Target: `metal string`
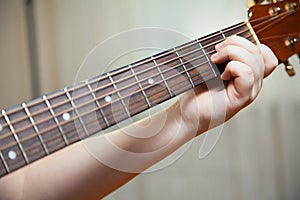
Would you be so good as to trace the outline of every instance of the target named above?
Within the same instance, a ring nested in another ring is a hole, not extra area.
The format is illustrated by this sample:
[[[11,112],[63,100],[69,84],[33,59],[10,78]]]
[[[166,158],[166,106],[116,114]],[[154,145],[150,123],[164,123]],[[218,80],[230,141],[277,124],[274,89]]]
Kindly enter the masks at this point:
[[[173,60],[180,58],[186,55],[180,55],[182,56],[173,58]],[[180,49],[186,48],[190,46],[192,45],[190,45],[188,46],[184,46]],[[74,122],[76,118],[79,118],[77,117],[72,119]],[[208,52],[210,53],[214,53],[216,51],[211,51],[213,52]],[[116,70],[116,74],[121,72],[117,71]],[[19,142],[24,142],[26,140],[23,140]],[[182,64],[179,66],[183,66],[185,64]],[[99,80],[101,80],[101,78],[103,79],[105,77],[102,78],[102,76]],[[71,119],[68,121],[66,122],[68,122],[72,121],[71,120]],[[3,128],[4,130],[4,125],[2,123]],[[172,52],[168,52],[168,54],[170,53],[174,53]],[[93,110],[93,112],[98,110],[96,109],[97,110]],[[186,73],[184,72],[182,73],[180,74],[182,74]],[[111,83],[110,85],[111,85],[115,83]],[[124,88],[120,88],[119,90],[120,90]],[[166,62],[170,62],[172,61],[168,61]],[[56,96],[62,95],[60,94]],[[81,95],[81,97],[83,96],[85,95]],[[13,145],[8,146],[11,147]],[[204,48],[208,47],[206,46],[207,47],[202,47]],[[177,51],[180,50],[179,48]],[[217,34],[216,34],[214,35],[219,35]],[[205,38],[203,39],[208,39],[206,38]],[[191,44],[194,45],[194,43]],[[200,50],[198,49],[197,49],[195,50]],[[193,70],[191,69],[190,69],[188,70]],[[81,98],[79,97],[78,97],[76,98]],[[112,102],[110,103],[115,103],[113,102]],[[26,116],[25,120],[27,118]],[[0,138],[3,139],[3,138],[4,137]],[[164,64],[166,63],[165,61]],[[271,20],[273,20],[272,18]],[[237,34],[239,34],[238,32]],[[148,62],[147,60],[146,62]],[[145,78],[144,80],[146,80]],[[97,79],[96,81],[98,81]],[[62,94],[64,94],[63,92]],[[54,106],[56,106],[55,104]],[[59,135],[58,137],[60,137]],[[5,149],[4,147],[3,149]],[[282,18],[282,17],[281,16],[281,18]],[[259,23],[259,25],[260,25],[260,24]],[[228,31],[228,30],[227,29],[227,31]],[[220,41],[219,40],[219,42],[220,42]],[[189,51],[189,53],[190,53],[190,52]],[[158,56],[158,58],[159,58],[159,57]],[[156,59],[157,59],[157,58],[156,57]],[[173,67],[174,67],[174,66],[173,65]],[[170,77],[169,76],[169,78],[170,78]],[[161,82],[162,82],[162,81],[161,80]],[[132,94],[131,93],[131,95],[132,95]],[[94,101],[94,100],[93,99],[93,101]],[[117,99],[117,101],[118,101],[118,100]],[[68,100],[68,102],[69,102],[69,101]],[[116,102],[116,101],[115,100],[115,102]],[[65,101],[65,103],[66,103],[66,102]],[[31,106],[31,105],[30,104],[30,106]],[[104,104],[104,106],[105,106],[105,105]],[[48,109],[47,108],[47,110],[48,110]],[[9,112],[9,114],[10,114],[10,113]],[[86,113],[85,112],[85,114],[86,114]],[[33,113],[33,115],[34,115],[34,114]],[[12,121],[12,123],[13,123],[13,122]],[[62,125],[63,125],[63,124],[62,123]],[[31,127],[32,127],[32,126],[31,125]],[[17,129],[17,131],[18,131],[18,130]],[[51,139],[52,139],[52,138],[51,137]],[[2,148],[1,147],[1,149],[2,149]]]

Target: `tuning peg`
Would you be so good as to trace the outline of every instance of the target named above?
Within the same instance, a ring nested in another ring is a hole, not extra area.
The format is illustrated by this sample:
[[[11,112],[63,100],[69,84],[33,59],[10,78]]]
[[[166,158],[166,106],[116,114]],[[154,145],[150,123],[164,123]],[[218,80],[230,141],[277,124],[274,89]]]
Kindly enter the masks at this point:
[[[299,5],[297,2],[287,2],[285,5],[285,9],[288,11],[292,11],[296,9]]]
[[[287,73],[290,77],[294,76],[296,73],[294,69],[294,66],[288,62],[286,63],[285,64],[285,69]]]
[[[284,43],[285,43],[285,47],[286,45],[290,50],[294,50],[294,48],[295,44],[299,42],[299,39],[295,37],[296,38],[292,38],[286,39]]]
[[[258,4],[262,4],[266,2],[265,0],[248,0],[247,5],[249,9],[251,7]]]

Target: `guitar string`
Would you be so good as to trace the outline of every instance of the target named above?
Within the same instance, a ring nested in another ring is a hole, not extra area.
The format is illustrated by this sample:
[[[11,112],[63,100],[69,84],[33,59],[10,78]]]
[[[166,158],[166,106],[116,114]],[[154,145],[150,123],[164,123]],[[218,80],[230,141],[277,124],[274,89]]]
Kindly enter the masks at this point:
[[[181,50],[192,46],[190,44],[194,45],[195,40],[193,40],[187,43],[182,45],[178,50]],[[111,75],[115,75],[125,70],[127,70],[130,68],[128,67],[124,68],[121,68],[117,69],[114,71],[109,74]],[[201,39],[200,42],[204,41],[213,37],[217,35],[222,35],[218,32],[217,32],[213,34]],[[92,78],[93,82],[89,82],[92,84],[98,81],[100,81],[104,79],[108,78],[108,76],[100,76],[99,79],[95,79],[94,81],[93,79],[98,77],[94,77]],[[239,23],[241,24],[236,24],[238,25],[234,27],[230,27],[224,32],[229,31],[231,31],[229,30],[240,27],[244,25],[244,23]],[[175,52],[168,51],[164,54],[158,54],[160,57],[155,58],[155,59],[159,59],[163,57],[162,56],[165,56],[165,54],[173,53]],[[147,59],[143,60],[142,59],[143,63],[136,63],[141,65],[145,63],[145,62],[152,61],[152,59],[150,58],[145,58]],[[56,93],[54,97],[61,95],[63,93]],[[8,114],[13,114],[15,110],[11,111],[8,111]],[[137,67],[139,66],[132,65],[132,67]],[[29,106],[31,106],[30,103]],[[137,62],[139,62],[138,60]],[[71,90],[70,92],[72,92]],[[41,100],[40,102],[42,102]],[[16,111],[18,111],[17,109]],[[119,71],[120,70],[122,71]]]
[[[113,84],[117,84],[123,81],[130,79],[132,79],[137,76],[150,71],[150,70],[157,69],[157,68],[158,67],[153,64],[153,66],[144,70],[138,72],[133,75],[127,76],[124,78],[110,83],[103,86],[99,87],[94,90],[94,92],[100,91],[107,88],[112,86]],[[174,61],[178,61],[178,59],[182,59],[182,57],[187,56],[194,53],[200,53],[198,52],[200,48],[194,50],[182,55],[179,57],[175,57],[171,59],[159,64],[158,66],[162,66],[166,64]],[[138,79],[140,80],[133,83],[128,84],[130,85],[126,85],[127,87],[118,88],[116,91],[121,91],[129,88],[133,85],[135,85],[144,81],[148,80],[151,77],[140,79]],[[75,100],[76,100],[86,96],[86,95],[90,95],[90,92],[86,92],[76,96],[72,96],[74,101]],[[70,101],[66,100],[68,101],[63,101],[52,105],[52,108],[57,108],[57,107],[67,103]],[[25,117],[12,121],[12,123],[17,123],[23,120],[27,119],[26,115]],[[204,58],[206,56],[201,55],[201,56],[195,57],[192,59],[187,61],[190,62],[200,58]],[[39,110],[32,113],[30,114],[34,115],[38,115],[44,112],[42,111],[44,110]],[[81,85],[78,85],[78,88],[82,88],[86,87],[86,82],[82,82]],[[116,92],[112,91],[107,93],[106,94],[106,95],[101,97],[103,98],[103,97],[111,95],[115,93]],[[162,72],[164,73],[169,71],[173,69],[170,68]],[[176,66],[172,66],[175,68],[181,65],[183,64],[181,64]],[[61,94],[57,96],[64,95],[65,95],[65,93],[61,93]],[[221,41],[222,40],[214,42],[215,44]],[[27,104],[28,107],[32,106],[31,104]],[[133,73],[128,70],[128,72]],[[172,52],[170,52],[170,56]],[[92,83],[88,83],[89,85]],[[156,75],[153,76],[157,76],[157,73]],[[73,92],[68,91],[71,93]],[[42,103],[43,101],[39,102]],[[197,43],[193,44],[196,45],[196,44]],[[37,105],[40,103],[36,104]]]
[[[255,33],[257,33],[257,34],[261,32],[262,31],[263,31],[273,25],[266,21],[265,21],[260,24],[259,25],[259,26],[263,26],[265,24],[267,25],[263,27]],[[285,19],[285,16],[277,15],[275,15],[274,18],[271,18],[272,21],[276,20],[276,23],[280,22],[281,20]],[[287,11],[287,15],[288,14],[290,15],[295,13],[297,11],[295,10],[290,10],[292,11]]]
[[[62,124],[60,124],[62,127],[67,124],[70,123],[74,123],[74,128],[69,131],[69,134],[71,131],[72,135],[74,132],[78,137],[78,133],[76,125],[75,125],[79,117],[80,116],[77,116]],[[62,135],[51,135],[54,137],[52,137],[47,140],[44,139],[45,143],[59,139],[63,142],[61,136]],[[86,123],[85,124],[86,128],[87,127],[91,125],[95,126],[99,126],[97,119],[93,120]],[[36,137],[36,134],[28,136],[26,138],[22,138],[20,141],[21,143],[24,142],[28,141]],[[2,148],[6,150],[10,148],[16,144],[17,143],[10,143],[12,144],[8,144],[3,147]],[[95,109],[84,113],[81,114],[84,115],[98,111],[98,109]],[[29,151],[33,149],[37,146],[40,146],[40,144],[36,144],[36,146],[30,146],[30,148],[27,148],[26,151]],[[45,130],[44,132],[40,132],[41,135],[44,135],[48,131],[50,130]],[[106,127],[102,128],[100,125],[100,127],[102,129],[95,131],[98,132],[108,127]],[[57,128],[57,126],[53,126],[49,129]],[[94,133],[88,133],[90,134],[89,136],[93,134]],[[79,140],[84,138],[78,138],[78,140]],[[121,112],[121,114],[122,114],[126,112]],[[121,121],[117,121],[116,123],[117,123]],[[47,144],[48,148],[50,147]],[[188,82],[186,81],[185,81],[183,82]],[[117,112],[116,114],[118,114]],[[66,144],[65,146],[67,146]],[[96,122],[96,125],[95,124]]]
[[[235,28],[239,26],[243,26],[244,25],[242,22],[241,24],[237,24],[239,25],[233,27],[229,27],[227,31],[227,28],[225,32]],[[264,16],[266,17],[262,17],[254,20],[251,20],[251,22],[259,20],[266,18],[271,18],[268,16]],[[14,112],[8,112],[8,114],[12,114],[15,112],[13,111],[18,111],[17,109],[15,110],[12,111]],[[182,46],[182,50],[183,49],[188,47],[190,46]],[[59,94],[55,95],[57,96],[60,96],[61,94],[65,94],[63,93]],[[213,35],[210,36],[214,36],[220,33],[216,33]],[[151,59],[147,59],[149,60],[146,60],[146,62],[151,61]],[[115,74],[121,73],[119,71],[115,71],[117,72]],[[207,40],[207,38],[202,38],[205,40],[203,41]],[[183,44],[185,45],[189,45],[189,43],[185,43],[187,44]],[[283,16],[283,14],[287,14],[286,12],[285,13],[281,13]],[[95,80],[95,81],[99,81],[101,79],[97,80],[99,79]],[[171,52],[167,52],[168,55]],[[159,57],[155,58],[157,59],[161,58]],[[276,16],[274,17],[276,17],[280,16],[278,15]],[[38,103],[42,102],[41,100],[40,102],[36,102]],[[107,78],[108,77],[104,77],[102,78]],[[29,104],[29,106],[33,106],[31,105]],[[19,108],[20,110],[23,108]],[[93,82],[90,83],[93,84]],[[195,41],[190,41],[193,42]],[[180,50],[181,50],[181,49],[177,49]],[[264,21],[263,23],[265,23]],[[173,53],[172,51],[171,53]],[[163,54],[162,56],[164,56]],[[114,75],[113,73],[112,75]],[[95,76],[94,78],[96,78]],[[99,77],[101,78],[103,77]]]
[[[203,49],[199,48],[192,51],[182,55],[179,57],[175,57],[171,59],[159,64],[158,66],[161,66],[167,63],[189,55],[193,53]],[[127,77],[120,80],[115,81],[115,82],[104,85],[98,88],[97,88],[96,92],[100,90],[102,90],[113,85],[129,78],[133,78],[135,76],[133,75],[129,76],[127,76]],[[135,75],[139,75],[151,70],[151,69],[155,69],[158,67],[154,65],[150,68],[148,68],[142,71],[135,73]],[[194,42],[196,41],[191,41],[192,43],[192,45],[187,46],[177,50],[178,51],[187,48],[191,47],[193,45],[197,45],[199,44]],[[57,104],[52,105],[52,108],[54,108],[68,102],[69,101],[64,101],[66,102],[60,102]],[[30,104],[30,102],[26,104],[29,107],[31,107],[40,103],[43,103],[43,101],[39,101],[41,102],[35,102],[34,104]],[[12,121],[12,123],[16,123],[25,119],[27,119],[27,117],[23,117],[25,118],[22,118]],[[17,111],[22,110],[22,108],[18,109],[20,110],[13,110],[12,112],[8,112],[7,111],[8,115],[14,114]],[[78,83],[83,85],[78,85],[78,88],[81,88],[85,86],[84,82]],[[58,94],[55,94],[55,97],[57,97],[65,94],[66,93],[62,92]],[[85,93],[78,96],[76,97],[79,98],[80,98],[90,93]],[[42,113],[39,110],[38,112],[32,113],[30,114],[35,115]],[[173,50],[171,51],[169,51],[165,54],[169,55],[168,54],[174,53]],[[102,81],[100,80],[95,80],[97,81],[89,82],[89,84],[92,84],[98,81]],[[213,46],[211,45],[207,45],[202,48],[207,48]],[[223,41],[224,40],[218,40],[220,41],[215,41],[213,44]],[[49,99],[49,97],[46,99],[50,100],[54,97],[52,95]],[[221,35],[221,33],[217,33],[219,34],[214,34],[214,36],[217,35]],[[70,93],[75,91],[69,90]],[[121,90],[125,88],[122,88],[118,90]],[[159,59],[160,57],[156,58]],[[2,126],[5,127],[5,125]],[[203,57],[205,56],[204,54]]]
[[[262,31],[271,26],[270,23],[269,25],[264,27],[264,28],[259,30],[257,33],[261,32]],[[279,20],[282,19],[280,20],[284,19],[284,17],[280,17],[280,18],[278,16],[276,17],[280,19],[278,20],[277,19],[277,24]],[[160,63],[161,65],[166,64],[166,62],[162,62],[164,63]],[[178,58],[180,59],[185,55],[183,55]],[[177,66],[175,67],[174,66],[171,68],[175,69],[173,68],[177,68]],[[171,62],[172,61],[167,61],[167,63]],[[186,64],[182,64],[182,66],[181,67],[185,65]],[[177,60],[177,57],[174,58]],[[194,50],[197,51],[197,50],[198,49]],[[188,61],[191,62],[191,61],[192,60]],[[169,76],[170,80],[172,77],[170,78]],[[161,83],[163,81],[162,79]],[[119,89],[122,90],[122,89],[123,88]],[[274,20],[276,19],[271,19]],[[122,97],[125,98],[127,97]],[[291,13],[293,13],[292,11]],[[182,74],[184,74],[183,72]]]
[[[78,96],[76,96],[76,98],[80,98],[90,93],[84,93],[86,94],[82,94]],[[12,122],[14,123],[20,121],[24,119],[27,119],[27,117],[25,117],[20,119],[19,119],[15,121]],[[112,83],[108,84],[111,86],[111,85],[119,82],[122,81],[121,79],[120,81],[116,81]],[[61,102],[57,105],[61,105],[68,102],[68,101],[64,102]],[[160,63],[160,65],[168,63],[170,61],[165,61],[167,62]],[[39,114],[42,112],[35,112],[37,113],[32,113],[32,115]],[[35,104],[32,104],[28,103],[27,106],[32,106]],[[80,85],[77,87],[81,87],[79,88],[86,86],[84,85]],[[171,60],[171,61],[177,59],[179,59],[176,57],[172,59]],[[147,69],[140,72],[144,73],[143,72],[148,70],[149,72],[149,69]],[[104,88],[99,87],[101,88],[97,88],[97,90],[100,90]],[[196,51],[200,49],[197,49],[191,52],[192,53]],[[59,96],[63,94],[64,96],[64,93],[59,94],[56,96]],[[187,55],[183,55],[179,57],[180,58],[184,56],[185,56]],[[125,88],[121,88],[118,90],[122,90]],[[172,53],[174,52],[168,52],[168,54]],[[153,67],[155,68],[156,66],[151,67],[153,68]],[[54,108],[56,105],[55,103]],[[205,48],[207,47],[206,45]],[[133,77],[132,75],[131,78]],[[218,42],[220,42],[219,40]],[[193,43],[192,45],[194,45]],[[11,114],[10,112],[9,114]],[[104,86],[105,88],[105,85]]]
[[[75,123],[76,120],[80,117],[82,117],[88,114],[90,114],[96,111],[100,111],[99,110],[97,107],[96,109],[83,113],[79,116],[74,117],[68,121],[63,121],[65,122],[58,124],[61,126],[63,126],[69,123]],[[36,137],[36,134],[33,134],[31,135],[21,139],[20,142],[25,142]],[[40,132],[40,135],[43,135],[49,131],[55,129],[53,128],[58,128],[58,125],[54,125],[56,126],[49,127],[47,130],[42,130],[44,131]],[[49,141],[49,139],[47,140],[44,139],[44,140],[46,143],[50,141],[52,141],[58,138],[61,138],[61,135],[52,135],[55,137],[51,137]],[[8,144],[3,147],[2,145],[1,149],[6,150],[10,148],[16,144],[16,143],[13,142],[12,144]],[[26,149],[26,151],[30,151],[32,149],[36,147],[34,146],[30,147],[32,148]],[[173,76],[168,78],[168,80],[173,78],[179,75],[173,75]],[[87,123],[86,126],[90,124],[96,122],[94,121]],[[210,70],[207,70],[202,73],[204,73]],[[160,83],[164,82],[161,79]],[[183,74],[185,74],[185,72],[180,73]],[[32,124],[31,126],[28,128],[32,128]],[[108,127],[104,127],[104,129],[106,128]],[[202,65],[203,63],[199,64]],[[75,130],[70,130],[73,131]],[[185,82],[187,82],[186,80]]]
[[[190,60],[189,61],[173,66],[169,69],[163,71],[163,73],[167,72],[171,70],[174,70],[175,68],[182,67],[188,63],[192,61]],[[124,96],[123,99],[124,99],[138,93],[151,87],[152,87],[152,85],[148,85],[139,90],[135,91],[135,93]],[[57,113],[56,113],[55,117],[61,116],[62,114],[66,112],[73,111],[73,108],[71,107],[67,109],[64,110],[64,111]],[[48,117],[50,118],[45,118],[42,120],[35,122],[35,125],[39,125],[53,118],[54,117]],[[75,107],[80,108],[90,103],[95,101],[95,99],[93,99],[89,101],[86,101],[82,104],[77,105],[77,106]],[[17,129],[16,132],[21,132],[27,129],[28,128],[32,128],[32,125],[31,125],[27,127],[22,127],[21,129]],[[207,61],[202,63],[201,63],[196,66],[192,66],[194,67],[187,70],[190,71],[198,67],[207,63],[209,62]],[[103,107],[108,106],[112,103],[118,102],[120,99],[118,98],[114,101],[103,105]],[[100,100],[104,98],[105,96],[104,94],[103,96],[99,96],[96,100]],[[149,78],[144,78],[146,79],[142,79],[140,82],[146,81]],[[154,76],[159,76],[159,74],[154,74],[156,75],[152,76],[154,79]],[[208,54],[210,54],[214,53],[214,51],[212,52],[208,52]],[[37,114],[35,113],[30,114],[33,116]],[[119,90],[124,90],[125,86],[124,88],[120,88]],[[158,83],[160,83],[164,80],[162,80]],[[171,79],[169,76],[168,80]],[[91,95],[91,93],[87,93],[90,95]],[[66,101],[69,103],[70,103],[70,101]],[[27,116],[25,119],[26,119],[29,117]],[[194,57],[192,60],[195,60]],[[130,88],[132,87],[128,87],[126,88]],[[2,139],[0,136],[0,140]],[[195,58],[199,58],[199,55],[198,57]],[[184,71],[183,73],[180,74],[184,74]],[[133,84],[136,85],[136,83]],[[73,99],[72,99],[73,101],[75,100]]]
[[[190,47],[191,47],[192,44],[193,46],[195,41],[194,40],[190,42],[185,44],[179,49],[177,51]],[[241,23],[237,25],[236,26],[230,27],[223,32],[225,33],[232,30],[232,29],[246,25],[243,23]],[[27,103],[27,106],[33,106],[43,102],[43,100],[42,100],[38,102],[35,102],[35,104],[30,104],[30,102]],[[100,79],[97,79],[91,82],[88,83],[91,84],[92,84],[98,81],[101,81],[101,78],[104,79],[108,77],[100,77]],[[16,109],[11,112],[8,112],[9,116],[10,115],[17,111],[22,110],[22,108],[18,108],[20,109]],[[58,93],[51,97],[54,98],[58,96],[63,95],[64,95],[64,92],[60,93]],[[71,90],[74,90],[82,87],[81,85],[77,85],[79,86],[76,88],[76,84],[74,88],[71,88],[70,92],[74,92]],[[173,60],[178,59],[176,56],[175,58],[174,58],[170,60],[159,64],[162,65]],[[220,32],[217,32],[212,35],[208,37],[210,37],[218,35],[221,35]],[[174,50],[170,51],[166,51],[166,55],[173,53],[174,53]],[[206,40],[210,38],[204,37],[200,42],[201,42]],[[149,71],[149,67],[148,69],[138,72],[140,73],[144,73],[145,71]],[[117,83],[124,80],[121,79],[114,82],[115,83]],[[113,73],[110,74],[114,75],[119,73],[121,72],[117,71],[113,74]],[[159,54],[160,57],[154,58],[156,59],[160,59],[162,55]],[[26,119],[27,119],[27,117],[23,117],[25,118],[18,120],[20,121]],[[144,62],[152,61],[153,60],[149,59]],[[68,102],[60,102],[60,104],[66,103]],[[97,88],[97,89],[102,90],[103,88],[99,87],[101,88]],[[85,95],[82,95],[77,98],[80,98]],[[206,48],[209,46],[205,46],[202,48]],[[257,20],[251,20],[251,22],[255,21]],[[181,55],[181,57],[185,56],[187,55]],[[138,63],[140,65],[144,64],[142,62],[142,64]],[[153,66],[154,69],[157,66]],[[134,76],[132,76],[128,78],[132,78]],[[110,87],[112,84],[114,83],[110,83]],[[194,50],[195,51],[200,49],[198,49]],[[15,121],[11,122],[14,123],[15,123]],[[261,18],[265,18],[267,17],[263,17]],[[188,53],[192,53],[194,52],[190,52]],[[83,86],[84,87],[85,86],[83,83]],[[126,70],[128,70],[127,67]],[[51,98],[48,99],[51,100]],[[282,13],[285,14],[287,13]],[[33,115],[35,114],[34,112]]]
[[[71,121],[75,121],[76,119],[80,117],[84,117],[84,116],[92,113],[99,110],[97,109],[95,110],[90,110],[87,112],[83,113],[79,116],[74,117],[67,121],[62,121],[59,126],[63,126]],[[36,122],[37,127],[38,126],[42,124],[44,123],[42,122],[47,122],[51,119],[53,119],[53,117],[50,117],[43,120]],[[115,100],[108,104],[104,105],[102,105],[102,109],[108,106],[111,106],[111,104],[117,103],[121,100],[119,99],[115,99]],[[29,126],[21,127],[23,128],[15,131],[17,132],[21,132],[33,127],[34,126],[30,125]],[[44,131],[39,133],[42,135],[43,135],[45,131],[46,133],[54,128],[57,128],[57,126],[51,126],[53,127],[48,127],[48,129],[42,130]],[[61,116],[64,112],[73,111],[73,108],[71,106],[70,108],[63,112],[55,114],[58,116]],[[11,135],[8,135],[4,136],[3,135],[0,139],[1,140],[5,138],[7,136],[9,136]],[[91,100],[91,102],[95,102],[95,100],[99,100],[101,98],[99,98]],[[156,84],[158,85],[164,82],[161,80]],[[168,77],[167,81],[170,79],[175,78],[172,76],[170,77]],[[124,98],[135,94],[128,94],[130,95],[123,97]],[[33,134],[31,138],[36,136],[36,134]],[[77,110],[78,108],[83,105],[79,105],[77,106]],[[136,94],[141,91],[135,91],[135,93]],[[185,72],[180,73],[183,74],[185,74]],[[23,142],[27,140],[25,140],[20,141]],[[148,97],[151,98],[151,95]],[[152,84],[151,87],[153,87]],[[29,137],[25,138],[28,139],[28,138]],[[202,62],[201,64],[203,64]],[[192,68],[191,70],[193,70]],[[177,74],[176,76],[178,76]],[[146,89],[145,87],[144,89]]]
[[[260,41],[262,41],[274,39],[280,38],[288,36],[291,36],[291,34],[289,33],[285,34],[284,34],[277,36],[263,37],[265,38],[260,39]],[[295,32],[293,33],[297,35],[298,33],[300,37],[300,32]]]
[[[129,68],[133,67],[137,67],[148,62],[148,61],[152,61],[156,59],[160,59],[161,57],[175,52],[174,50],[165,51],[167,52],[163,54],[162,55],[163,52],[157,55],[159,55],[160,56],[153,59],[150,57],[147,59],[143,60],[143,64],[138,61],[137,66],[132,65],[129,67],[120,68],[116,70],[109,74],[111,75],[115,75],[120,73],[123,71],[129,70]],[[246,24],[243,23],[240,23],[235,26],[227,28],[224,32],[225,33],[232,30],[242,26]],[[196,41],[195,40],[188,43],[184,44],[186,46],[181,46],[183,47],[177,50],[177,51],[180,50],[190,47],[191,45],[195,45],[192,43]],[[201,39],[200,42],[204,41],[212,37],[212,36],[221,35],[220,32],[216,32],[216,33],[207,37]],[[88,83],[92,84],[98,81],[100,81],[105,79],[109,76],[101,76],[100,78]],[[110,86],[116,83],[123,81],[124,79],[125,78],[118,80],[113,81],[115,82],[109,84]],[[159,64],[160,65],[162,65],[175,59],[179,59],[176,57],[175,58]],[[144,73],[146,71],[150,71],[148,70],[152,68],[148,68],[137,73],[136,74],[140,73]],[[59,94],[57,94],[57,96],[64,95],[64,92],[63,92]],[[73,89],[77,89],[75,84],[75,87],[71,88],[71,92],[70,90],[71,93]],[[271,18],[268,16],[264,17],[261,17],[261,19],[267,18]],[[187,56],[185,55],[181,55],[180,57]],[[255,21],[260,19],[255,19],[257,20],[252,20],[250,21]],[[151,67],[153,68],[157,67],[155,66]],[[131,78],[135,76],[129,76]],[[82,86],[78,85],[79,88]],[[102,88],[96,88],[99,89],[104,89]],[[278,16],[274,16],[276,17],[280,16],[279,14]],[[286,13],[281,13],[284,14],[288,14]],[[128,79],[127,76],[125,79]],[[206,48],[207,46],[203,47]],[[188,52],[191,53],[193,52]]]
[[[86,95],[86,94],[82,95],[79,95],[79,97],[77,95],[77,97],[72,99],[72,100],[76,100],[76,98],[81,98],[82,97]],[[32,113],[32,115],[36,115],[42,113],[43,111],[44,110],[40,110],[40,112],[34,113]],[[49,119],[45,119],[44,121],[40,121],[36,122],[37,124],[38,125],[42,123],[47,120]],[[78,107],[85,106],[87,103],[83,104],[78,105]],[[119,88],[119,91],[124,90],[124,88],[127,88],[125,87],[121,88]],[[70,102],[70,100],[62,103],[59,104],[63,104],[69,102]],[[57,113],[56,116],[58,116],[64,113]],[[103,95],[102,97],[98,97],[97,101],[98,100],[104,97]],[[178,65],[174,67],[175,66],[171,67],[174,68],[182,65]],[[146,79],[142,80],[139,82],[142,82],[146,80]],[[23,118],[25,119],[29,118],[27,117],[27,116]],[[112,94],[115,92],[112,92],[108,94]],[[14,120],[12,123],[16,123]],[[169,62],[164,62],[164,64],[167,63]],[[70,110],[65,110],[65,112],[68,111]],[[86,93],[89,95],[90,95],[90,93]],[[187,61],[190,62],[191,62],[191,60]],[[24,131],[22,130],[17,130],[20,131]],[[185,64],[187,63],[183,63],[183,65]],[[176,56],[175,58],[177,59]],[[137,83],[132,83],[135,84]],[[174,60],[173,58],[172,60]],[[125,97],[127,97],[126,95]],[[91,102],[93,102],[92,100]],[[55,105],[54,107],[56,107]]]
[[[53,119],[53,117],[48,117],[50,118],[44,118],[44,119],[37,122],[34,124],[38,126],[51,119]],[[22,128],[17,130],[17,132],[19,132],[26,131],[24,130],[34,127],[31,125],[23,127]],[[65,112],[68,112],[73,110],[73,108],[72,107],[68,108],[70,109],[64,110],[64,112],[58,113],[56,113],[56,117],[59,116]],[[87,104],[85,102],[84,105],[81,104],[76,107],[79,108]],[[111,102],[112,104],[117,102],[120,100],[116,99],[115,101]],[[102,109],[103,108],[110,105],[111,104],[105,104],[107,105],[103,105]],[[102,99],[102,97],[98,97],[96,100]],[[6,135],[2,135],[1,139],[3,139],[5,136]],[[89,102],[95,102],[95,100],[93,99]],[[46,131],[51,131],[47,129]],[[128,96],[123,97],[125,98]],[[147,87],[143,88],[146,89],[146,88]],[[59,124],[62,125],[64,124]]]
[[[86,111],[88,112],[83,113],[82,112],[80,116],[77,116],[77,115],[68,121],[66,121],[62,123],[60,123],[60,126],[64,126],[64,125],[69,123],[71,122],[75,122],[79,117],[83,117],[88,114],[94,113],[94,112],[99,110],[98,107],[97,109]],[[24,138],[21,138],[23,139],[19,141],[21,142],[24,142],[28,140],[36,137],[36,134],[32,135],[31,135]],[[43,135],[54,128],[57,128],[57,126],[53,126],[52,127],[48,127],[48,129],[42,130],[44,131],[39,133],[42,135]],[[168,80],[173,78],[179,75],[174,75],[170,77],[168,77]],[[8,147],[7,145],[4,147],[2,146],[3,150],[4,149]],[[56,137],[55,135],[55,138],[60,137],[62,136],[58,136]],[[185,72],[180,73],[183,74],[185,74]],[[206,72],[210,70],[208,69],[207,71],[206,69]],[[162,80],[159,82],[162,83]],[[205,73],[205,71],[203,72],[201,73]],[[199,64],[202,65],[202,64],[203,63]],[[89,125],[91,123],[90,121]],[[29,127],[32,128],[32,126]],[[46,142],[48,141],[46,140],[45,140]],[[11,147],[11,146],[12,145],[8,146]],[[86,125],[88,125],[87,123]],[[104,128],[106,128],[105,126]]]
[[[284,15],[290,12],[294,13],[300,10],[300,6],[298,4],[297,6],[289,10],[285,10],[284,12],[271,16],[271,17],[276,18],[276,17]],[[254,22],[259,21],[266,19],[270,20],[268,19],[270,19],[270,15],[265,15],[267,16],[263,16],[255,19],[251,19],[250,22]],[[264,22],[259,22],[262,23]]]

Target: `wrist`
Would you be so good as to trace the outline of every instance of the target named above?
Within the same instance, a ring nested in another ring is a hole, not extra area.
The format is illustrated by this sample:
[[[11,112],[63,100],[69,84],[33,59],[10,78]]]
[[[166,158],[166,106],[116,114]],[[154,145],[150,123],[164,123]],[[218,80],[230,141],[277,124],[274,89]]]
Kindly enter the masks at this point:
[[[187,108],[179,102],[175,102],[168,110],[168,111],[173,118],[178,127],[180,127],[181,133],[184,136],[188,139],[191,139],[205,132],[209,129],[210,123],[211,120],[209,119],[204,118],[201,114],[197,112],[197,109],[193,109],[192,114],[188,114],[192,112],[185,110]]]

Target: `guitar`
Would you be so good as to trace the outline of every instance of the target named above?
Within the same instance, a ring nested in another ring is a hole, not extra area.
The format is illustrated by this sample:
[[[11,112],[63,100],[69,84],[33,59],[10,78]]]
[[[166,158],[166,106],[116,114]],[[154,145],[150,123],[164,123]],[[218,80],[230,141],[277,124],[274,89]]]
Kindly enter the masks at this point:
[[[10,108],[1,110],[0,117],[0,177],[7,175],[31,163],[70,145],[129,118],[183,93],[208,81],[217,78],[224,69],[224,65],[216,65],[210,61],[210,57],[215,51],[214,46],[228,37],[234,35],[239,35],[257,44],[264,43],[271,48],[281,63],[287,63],[289,57],[300,52],[300,45],[299,41],[300,35],[300,8],[298,0],[287,0],[279,2],[252,6],[249,10],[249,20],[237,24],[189,42],[120,68],[43,96],[20,104]],[[294,75],[294,70],[289,64],[286,69],[290,75]],[[133,90],[130,88],[138,88]]]

